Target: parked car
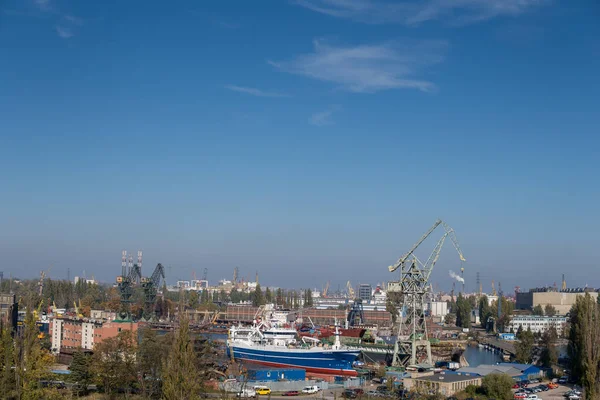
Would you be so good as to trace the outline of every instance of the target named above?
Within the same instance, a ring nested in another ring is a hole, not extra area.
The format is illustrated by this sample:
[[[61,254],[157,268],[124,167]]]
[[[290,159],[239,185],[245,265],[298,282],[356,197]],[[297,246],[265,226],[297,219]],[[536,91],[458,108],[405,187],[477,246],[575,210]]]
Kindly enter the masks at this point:
[[[237,393],[236,396],[240,398],[255,398],[256,396],[256,392],[254,389],[250,388],[247,388]]]
[[[350,389],[347,389],[342,392],[342,398],[353,399],[357,398],[358,396],[354,391]]]
[[[320,387],[312,385],[314,386],[307,386],[302,389],[302,393],[307,394],[313,394],[318,392]]]
[[[367,397],[371,398],[376,397],[381,397],[381,393],[374,390],[373,390],[366,392]]]
[[[559,384],[564,384],[568,382],[569,378],[568,376],[563,376],[559,378],[558,381]]]
[[[271,394],[271,389],[265,386],[255,386],[254,388],[256,392],[256,394],[261,395],[267,395]]]
[[[352,389],[358,396],[359,394],[359,396],[364,394],[364,390],[360,388],[354,388]]]
[[[512,387],[513,389],[517,389],[521,388],[521,385],[519,383],[515,383]]]
[[[382,392],[388,392],[388,387],[385,385],[381,385],[377,387],[376,390],[381,393]]]
[[[527,400],[542,400],[535,394],[531,394],[527,396]]]
[[[528,395],[522,392],[520,393],[515,393],[514,398],[515,399],[520,399],[518,400],[527,399]]]
[[[285,392],[284,391],[283,396],[298,396],[300,393],[298,391],[294,391],[293,390]]]
[[[554,389],[558,388],[558,384],[554,382],[551,382],[547,385],[549,389]]]
[[[572,393],[574,394],[572,394],[567,398],[570,400],[580,400],[582,398],[580,394]]]

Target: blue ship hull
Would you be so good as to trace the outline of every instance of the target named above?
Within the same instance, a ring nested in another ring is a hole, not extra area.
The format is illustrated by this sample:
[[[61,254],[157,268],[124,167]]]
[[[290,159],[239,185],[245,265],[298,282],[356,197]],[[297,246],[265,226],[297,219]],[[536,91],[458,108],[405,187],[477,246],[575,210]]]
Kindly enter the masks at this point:
[[[357,372],[352,367],[353,362],[358,358],[359,351],[330,350],[324,349],[319,351],[281,348],[281,350],[274,348],[274,346],[262,347],[232,345],[228,344],[227,349],[228,357],[232,356],[231,351],[233,351],[233,358],[237,360],[241,360],[262,365],[276,367],[289,367],[305,369],[308,372],[332,375],[353,376],[357,376]]]

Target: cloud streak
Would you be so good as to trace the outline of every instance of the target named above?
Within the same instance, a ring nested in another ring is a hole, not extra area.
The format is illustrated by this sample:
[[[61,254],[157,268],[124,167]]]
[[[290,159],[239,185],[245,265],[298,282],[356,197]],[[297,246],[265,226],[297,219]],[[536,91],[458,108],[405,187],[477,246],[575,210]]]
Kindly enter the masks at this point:
[[[59,25],[55,27],[57,35],[61,38],[66,39],[73,37],[73,33],[72,30],[67,27],[66,27]]]
[[[288,97],[290,96],[282,93],[264,91],[256,88],[248,87],[233,85],[226,85],[225,88],[229,90],[254,96],[261,97],[268,97],[279,98]]]
[[[322,40],[314,40],[314,53],[300,55],[291,60],[279,62],[269,61],[270,64],[282,71],[336,84],[339,89],[357,93],[372,93],[384,90],[410,88],[427,92],[435,90],[435,85],[431,82],[415,77],[427,66],[441,62],[447,47],[446,41],[418,41],[390,42],[376,45],[338,46],[329,45]]]
[[[340,108],[336,106],[337,107],[332,107],[327,110],[315,113],[310,116],[309,120],[309,124],[319,127],[330,125],[334,124],[332,117],[335,111],[336,111]]]
[[[452,24],[467,24],[502,16],[515,16],[526,12],[535,7],[548,2],[550,0],[405,0],[401,1],[383,0],[291,0],[293,4],[301,6],[316,12],[339,18],[351,19],[367,23],[398,23],[413,26],[432,20],[444,20]]]

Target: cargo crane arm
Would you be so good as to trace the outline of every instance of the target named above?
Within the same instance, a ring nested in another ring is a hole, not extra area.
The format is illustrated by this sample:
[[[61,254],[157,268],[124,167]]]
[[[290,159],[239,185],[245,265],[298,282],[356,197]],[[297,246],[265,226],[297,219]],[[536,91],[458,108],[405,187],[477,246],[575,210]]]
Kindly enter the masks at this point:
[[[449,233],[445,233],[438,242],[429,257],[426,263],[423,267],[424,277],[428,281],[431,273],[435,265],[439,258],[441,250],[444,244],[445,240]]]
[[[460,258],[461,262],[466,262],[466,260],[459,245],[458,241],[455,234],[454,230],[444,222],[442,222],[444,228],[446,232],[446,233],[450,238]]]
[[[158,263],[150,279],[154,287],[154,288],[158,288],[160,284],[161,278],[165,279],[164,267],[163,267],[161,263]]]
[[[355,294],[354,290],[350,281],[348,281],[347,284],[347,291],[350,298],[353,299],[355,298]]]
[[[418,242],[416,242],[410,250],[398,259],[398,260],[395,264],[388,267],[389,271],[393,272],[403,265],[404,263],[413,253],[424,240],[443,222],[439,218],[428,231],[420,238]]]

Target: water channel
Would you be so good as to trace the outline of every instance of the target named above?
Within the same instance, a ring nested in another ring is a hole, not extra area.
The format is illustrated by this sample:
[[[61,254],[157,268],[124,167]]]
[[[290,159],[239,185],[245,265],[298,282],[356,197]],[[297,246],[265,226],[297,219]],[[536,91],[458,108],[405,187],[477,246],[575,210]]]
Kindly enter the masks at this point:
[[[482,364],[495,364],[503,361],[501,355],[501,354],[475,346],[467,346],[463,355],[469,364],[470,367],[476,367]]]

